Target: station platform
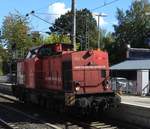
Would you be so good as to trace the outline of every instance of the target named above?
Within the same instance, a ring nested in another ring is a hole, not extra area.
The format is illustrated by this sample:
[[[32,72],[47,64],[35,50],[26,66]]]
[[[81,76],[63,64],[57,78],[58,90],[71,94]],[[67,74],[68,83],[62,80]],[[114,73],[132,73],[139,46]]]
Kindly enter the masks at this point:
[[[148,96],[136,96],[126,95],[122,95],[121,98],[121,103],[124,104],[130,105],[137,106],[145,108],[150,108],[150,97]]]
[[[150,97],[148,96],[141,96],[121,95],[121,103],[119,107],[117,108],[112,108],[110,111],[109,109],[106,115],[112,119],[119,120],[123,120],[121,121],[126,122],[128,123],[137,125],[139,128],[140,129],[150,129]]]

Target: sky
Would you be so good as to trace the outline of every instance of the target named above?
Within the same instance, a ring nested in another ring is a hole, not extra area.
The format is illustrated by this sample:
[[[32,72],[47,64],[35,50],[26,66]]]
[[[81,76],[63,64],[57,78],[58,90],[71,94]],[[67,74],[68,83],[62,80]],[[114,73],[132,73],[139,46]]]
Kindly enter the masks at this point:
[[[0,7],[0,28],[1,28],[3,20],[4,20],[5,16],[8,16],[10,12],[14,14],[17,10],[18,11],[23,15],[25,15],[33,10],[34,10],[37,15],[49,22],[52,23],[54,22],[55,18],[57,18],[62,14],[66,13],[67,11],[71,9],[71,0],[1,0]],[[103,3],[108,3],[113,1],[115,0],[76,0],[76,5],[77,9],[87,8],[87,9],[91,10],[93,14],[105,14],[108,16],[100,18],[100,27],[107,30],[108,31],[113,31],[113,24],[117,24],[116,13],[116,9],[119,8],[125,10],[129,9],[130,6],[133,0],[116,0],[116,2],[102,8],[94,9],[101,6],[105,4]],[[50,24],[48,24],[38,19],[33,16],[29,16],[30,26],[33,31],[41,31],[41,33],[47,31],[50,26]],[[96,20],[98,19],[95,16]]]

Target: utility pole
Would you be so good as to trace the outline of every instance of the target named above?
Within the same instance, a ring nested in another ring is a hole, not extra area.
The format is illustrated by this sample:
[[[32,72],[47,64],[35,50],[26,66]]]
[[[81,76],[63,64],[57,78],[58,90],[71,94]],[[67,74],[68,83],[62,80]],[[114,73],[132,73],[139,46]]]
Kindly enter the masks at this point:
[[[100,31],[101,33],[100,22],[100,17],[106,17],[108,15],[104,14],[103,14],[99,13],[101,14],[96,14],[96,15],[98,18],[98,41],[97,45],[98,43],[98,48],[101,48],[101,38],[100,33],[101,35]]]
[[[74,51],[76,51],[76,0],[72,0],[72,20],[73,24],[72,29],[72,42]]]
[[[101,15],[100,14],[96,16],[98,16],[98,50],[100,47],[100,37],[101,39],[100,34],[100,17]]]
[[[88,21],[86,16],[86,21],[85,25],[86,31],[85,36],[86,34],[85,40],[86,38],[86,43],[85,50],[88,50],[89,48],[89,42],[88,29],[88,25],[87,21]]]

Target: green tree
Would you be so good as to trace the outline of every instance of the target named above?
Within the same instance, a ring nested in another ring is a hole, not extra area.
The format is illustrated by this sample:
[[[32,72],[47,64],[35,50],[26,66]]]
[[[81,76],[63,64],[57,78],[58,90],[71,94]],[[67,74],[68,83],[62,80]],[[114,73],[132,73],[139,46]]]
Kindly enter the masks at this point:
[[[115,41],[115,39],[112,33],[110,32],[107,33],[107,32],[103,30],[100,34],[101,34],[101,47],[103,50],[108,52],[109,56],[109,61],[111,65],[115,63],[117,63],[118,59],[119,58],[121,57],[116,55],[119,53],[117,52],[119,51],[115,51],[118,49],[117,44]]]
[[[28,22],[27,19],[19,14],[11,14],[10,12],[9,16],[6,16],[3,22],[2,31],[2,38],[5,39],[5,42],[8,49],[20,49],[25,47],[27,43],[26,40],[27,42],[28,37],[27,33],[29,32]]]
[[[41,45],[43,42],[43,38],[39,32],[40,31],[33,31],[33,33],[32,31],[30,35],[29,33],[30,41],[31,39],[30,43],[31,42],[29,46],[27,47],[32,47]]]
[[[23,56],[30,47],[39,45],[40,44],[42,39],[41,38],[37,33],[33,33],[29,34],[30,31],[28,19],[17,12],[18,13],[13,14],[11,13],[7,16],[4,19],[2,27],[2,35],[3,43],[7,48],[10,54],[11,59],[12,57],[12,55],[18,57]]]
[[[118,25],[114,25],[115,32],[114,34],[116,42],[115,47],[117,50],[118,51],[114,51],[114,56],[116,53],[116,61],[120,61],[125,59],[126,55],[126,45],[129,44],[133,47],[142,48],[140,47],[145,48],[149,47],[148,44],[145,43],[146,39],[149,38],[150,34],[150,16],[146,16],[147,12],[150,12],[150,5],[148,1],[146,0],[143,0],[139,1],[134,1],[129,9],[124,12],[123,10],[119,9],[117,9],[117,13]]]
[[[3,74],[7,73],[8,70],[8,67],[6,65],[8,65],[6,63],[7,62],[9,57],[8,57],[8,53],[6,49],[3,48],[3,46],[0,44],[0,75],[3,75]],[[6,65],[5,65],[6,64]]]
[[[95,48],[97,47],[98,31],[96,23],[96,21],[93,17],[91,12],[87,9],[80,9],[82,10],[77,10],[77,23],[76,21],[77,25],[77,41],[78,43],[82,43],[82,46],[84,50],[86,47],[86,42],[89,42],[89,46]],[[55,20],[55,21],[54,25],[50,28],[52,32],[64,33],[66,34],[71,33],[72,25],[72,16],[71,12],[66,13],[65,15],[61,15],[61,17]],[[61,28],[63,29],[60,29]]]
[[[62,34],[61,35],[55,34],[54,33],[44,39],[44,43],[47,44],[48,44],[51,43],[49,44],[56,43],[71,43],[70,38],[69,36]]]

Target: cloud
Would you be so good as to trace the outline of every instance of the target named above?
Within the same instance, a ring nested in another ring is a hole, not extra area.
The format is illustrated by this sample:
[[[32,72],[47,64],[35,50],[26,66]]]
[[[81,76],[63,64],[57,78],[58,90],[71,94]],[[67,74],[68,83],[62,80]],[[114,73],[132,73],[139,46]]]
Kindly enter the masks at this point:
[[[104,26],[107,25],[107,22],[105,21],[103,16],[100,16],[100,21],[99,22],[100,26]],[[97,13],[93,13],[93,16],[96,20],[98,25],[98,16],[99,14]],[[102,15],[106,16],[107,15],[102,13],[101,15]]]
[[[51,14],[49,18],[50,21],[52,22],[56,21],[54,20],[60,17],[60,16],[64,14],[70,10],[72,9],[68,8],[67,8],[65,4],[60,2],[56,2],[58,3],[55,3],[49,6],[48,11],[49,14]]]
[[[71,8],[67,8],[65,4],[60,2],[57,2],[51,5],[49,5],[48,12],[50,14],[47,18],[49,21],[53,23],[55,20],[56,19],[60,17],[62,15],[71,10]],[[104,19],[104,17],[100,17],[100,23],[99,21],[100,25],[100,26],[104,26],[108,24],[107,23]],[[98,16],[95,16],[99,14],[98,13],[94,13],[93,16],[96,20],[98,24]],[[107,15],[105,14],[101,13],[103,14],[101,15]]]
[[[140,2],[142,0],[133,0],[133,3],[135,1]]]

